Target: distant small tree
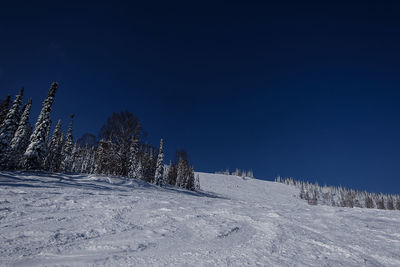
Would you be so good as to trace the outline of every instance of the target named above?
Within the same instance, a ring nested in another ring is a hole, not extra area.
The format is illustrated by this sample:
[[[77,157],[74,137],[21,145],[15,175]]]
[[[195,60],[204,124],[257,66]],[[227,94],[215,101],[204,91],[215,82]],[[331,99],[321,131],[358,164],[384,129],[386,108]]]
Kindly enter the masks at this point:
[[[378,209],[385,209],[384,199],[382,195],[380,196],[376,199],[376,205]]]
[[[400,197],[398,196],[397,195],[396,205],[397,206],[395,206],[397,210],[400,210]]]
[[[393,210],[395,209],[392,196],[389,196],[387,200],[387,209],[389,210]]]
[[[317,191],[316,190],[312,190],[312,197],[308,199],[308,204],[313,205],[317,205],[318,201],[317,195]]]
[[[305,199],[305,194],[304,187],[303,183],[301,183],[301,187],[299,196],[301,199]]]
[[[367,195],[366,193],[365,200],[365,207],[368,208],[374,208],[374,205],[373,200],[368,193]]]
[[[196,174],[195,179],[194,186],[194,190],[198,191],[199,189],[200,191],[200,179],[199,174]]]

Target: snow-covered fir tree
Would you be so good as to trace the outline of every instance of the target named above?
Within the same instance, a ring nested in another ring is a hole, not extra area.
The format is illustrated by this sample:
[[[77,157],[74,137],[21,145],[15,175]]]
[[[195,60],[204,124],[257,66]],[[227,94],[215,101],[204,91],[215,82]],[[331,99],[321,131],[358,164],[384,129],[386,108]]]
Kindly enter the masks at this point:
[[[200,190],[200,179],[199,174],[196,174],[194,184],[194,190]]]
[[[167,179],[167,184],[176,186],[177,170],[177,164],[173,163],[172,164],[171,160],[168,168]]]
[[[139,158],[139,144],[137,139],[136,138],[132,138],[130,149],[129,163],[128,166],[128,177],[138,179],[142,179],[142,173],[141,162]]]
[[[386,205],[388,210],[393,210],[395,209],[394,205],[393,198],[392,196],[388,196],[387,201],[387,205]]]
[[[112,142],[109,140],[101,139],[99,142],[96,152],[94,173],[99,174],[112,174],[112,168],[111,166],[113,161],[112,156],[110,152],[112,152]]]
[[[0,107],[0,125],[1,125],[6,117],[10,107],[11,96],[9,95],[8,95],[5,100],[1,102]]]
[[[63,138],[63,134],[61,128],[61,120],[58,120],[58,121],[54,130],[52,138],[50,143],[48,152],[47,156],[45,160],[45,168],[48,170],[55,172],[59,171],[62,159]]]
[[[50,125],[50,115],[56,91],[58,86],[57,82],[53,82],[50,88],[48,95],[43,103],[42,109],[40,113],[33,132],[30,138],[29,144],[24,155],[24,167],[27,169],[41,169],[44,159],[47,154],[46,137],[49,125]]]
[[[6,155],[10,148],[10,144],[19,125],[20,109],[24,90],[23,87],[16,97],[3,122],[0,127],[0,157],[1,163],[0,161],[1,166],[5,167],[7,163],[8,159]]]
[[[90,173],[92,172],[93,156],[93,152],[94,148],[92,147],[86,146],[83,150],[83,155],[81,168],[80,172],[83,173]]]
[[[164,162],[163,145],[163,141],[161,138],[160,142],[159,155],[158,153],[157,164],[155,173],[154,177],[156,186],[157,185],[161,185],[163,184],[163,180]]]
[[[28,145],[30,135],[32,130],[29,121],[30,114],[32,103],[32,99],[29,99],[27,104],[24,106],[22,114],[19,122],[18,127],[10,144],[8,155],[9,160],[8,163],[8,167],[12,169],[19,167],[22,163],[22,158],[25,151]]]
[[[64,145],[62,151],[62,155],[61,170],[64,172],[68,172],[72,170],[72,166],[73,160],[72,160],[73,140],[72,129],[74,114],[72,114],[70,120],[67,134],[65,138]]]
[[[75,142],[72,152],[72,166],[71,170],[74,172],[78,172],[79,173],[81,171],[84,158],[84,152],[82,148]]]
[[[149,153],[145,153],[143,158],[144,162],[143,166],[145,166],[144,172],[145,174],[145,179],[147,182],[154,183],[155,176],[154,178],[156,167],[156,160],[154,156],[154,149],[151,145],[148,149],[149,149]]]
[[[179,157],[177,168],[176,185],[176,186],[181,187],[182,187],[185,181],[185,163],[183,158],[181,157]]]
[[[45,143],[47,147],[47,151],[48,150],[51,142],[51,129],[52,121],[50,118],[50,124],[49,122],[48,127],[46,132],[46,136]]]
[[[95,147],[91,147],[90,152],[90,157],[89,162],[87,168],[87,172],[90,173],[94,173],[95,167],[95,154],[96,156],[95,151],[96,153]]]

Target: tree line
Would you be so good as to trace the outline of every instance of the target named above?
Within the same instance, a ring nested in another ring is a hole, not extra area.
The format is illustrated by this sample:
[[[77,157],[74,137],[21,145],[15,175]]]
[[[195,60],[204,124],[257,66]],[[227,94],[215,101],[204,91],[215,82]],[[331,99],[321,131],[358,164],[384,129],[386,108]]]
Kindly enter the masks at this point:
[[[32,103],[31,98],[22,106],[24,91],[23,87],[12,103],[10,95],[0,102],[0,170],[39,170],[53,172],[99,174],[125,176],[130,178],[143,180],[161,186],[167,184],[191,190],[196,190],[200,189],[199,177],[194,175],[194,168],[190,165],[187,153],[183,150],[177,151],[174,159],[167,167],[164,163],[164,151],[162,138],[158,149],[142,141],[145,135],[138,117],[127,111],[112,114],[101,128],[97,138],[91,134],[85,134],[75,142],[73,136],[73,114],[70,119],[67,132],[62,132],[62,121],[58,120],[51,136],[51,122],[50,116],[58,86],[58,82],[53,82],[47,96],[43,102],[41,111],[34,127],[30,124],[30,114]]]
[[[372,208],[392,210],[400,210],[400,195],[383,194],[379,194],[349,189],[339,186],[338,187],[332,186],[321,186],[317,183],[313,183],[295,180],[292,178],[282,178],[278,176],[274,181],[297,187],[299,190],[299,197],[312,205],[320,204],[324,205],[354,208],[352,207],[367,208]]]
[[[232,173],[228,168],[224,171],[216,171],[215,174],[219,174],[230,175],[238,176],[244,178],[254,178],[253,170],[247,170],[249,171],[243,170],[241,170],[237,168]]]

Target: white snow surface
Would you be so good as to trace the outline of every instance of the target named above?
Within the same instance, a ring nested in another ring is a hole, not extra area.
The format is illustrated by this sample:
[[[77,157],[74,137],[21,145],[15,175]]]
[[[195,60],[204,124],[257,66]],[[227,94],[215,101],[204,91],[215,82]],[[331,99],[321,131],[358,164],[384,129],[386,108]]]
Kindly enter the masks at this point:
[[[400,211],[320,206],[311,206],[298,198],[298,189],[278,183],[218,174],[200,173],[201,192],[192,192],[170,187],[162,188],[139,181],[116,177],[13,172],[0,172],[0,266],[88,266],[97,265],[120,266],[321,266],[400,266]]]

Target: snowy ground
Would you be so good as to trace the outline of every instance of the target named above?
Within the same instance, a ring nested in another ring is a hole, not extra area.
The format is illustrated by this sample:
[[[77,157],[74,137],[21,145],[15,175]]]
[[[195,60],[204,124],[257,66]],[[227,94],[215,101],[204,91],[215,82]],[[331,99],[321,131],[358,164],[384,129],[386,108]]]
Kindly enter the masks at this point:
[[[86,175],[54,175],[0,172],[0,265],[30,266],[35,265],[117,265],[156,266],[173,265],[238,266],[249,265],[286,266],[400,266],[400,211],[395,211],[343,208],[324,206],[311,206],[294,196],[298,193],[297,189],[283,184],[223,175],[199,173],[203,192],[197,193],[171,188],[161,188],[138,181],[127,181],[123,179]]]

